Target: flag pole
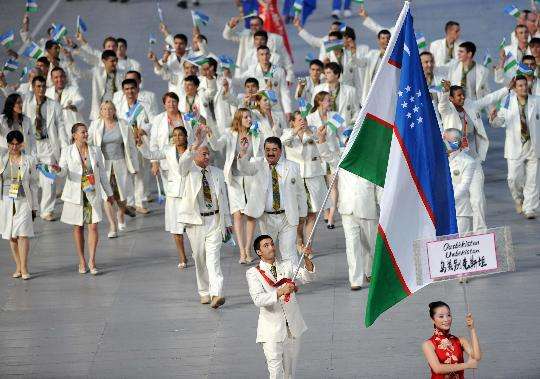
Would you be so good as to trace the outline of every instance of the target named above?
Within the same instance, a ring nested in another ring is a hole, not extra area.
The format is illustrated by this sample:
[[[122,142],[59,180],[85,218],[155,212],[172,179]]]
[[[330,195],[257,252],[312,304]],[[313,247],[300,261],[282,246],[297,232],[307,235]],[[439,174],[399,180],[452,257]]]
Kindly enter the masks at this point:
[[[307,241],[305,245],[306,247],[311,245],[316,227],[320,219],[322,214],[325,210],[324,207],[330,195],[331,191],[334,186],[338,176],[339,166],[333,175],[328,189],[323,202],[319,210],[312,229],[308,237]],[[302,254],[300,258],[293,277],[292,280],[293,282],[297,276],[302,265],[302,261],[305,255],[302,251]]]
[[[468,299],[467,286],[466,278],[464,277],[462,277],[462,281],[463,280],[461,283],[463,292],[465,307],[466,305],[466,314],[469,314],[470,312],[470,308]]]

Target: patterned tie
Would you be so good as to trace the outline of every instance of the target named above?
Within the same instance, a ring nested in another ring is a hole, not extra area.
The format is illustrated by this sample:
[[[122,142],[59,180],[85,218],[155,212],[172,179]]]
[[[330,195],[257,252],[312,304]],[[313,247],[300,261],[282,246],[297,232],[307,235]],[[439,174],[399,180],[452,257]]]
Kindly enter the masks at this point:
[[[43,124],[42,107],[45,101],[42,102],[38,104],[37,103],[35,122],[35,139],[40,140],[44,138],[43,131]]]
[[[275,265],[272,265],[270,269],[272,274],[275,280],[276,279],[277,281],[277,270]]]
[[[462,131],[461,148],[464,149],[465,149],[469,147],[468,136],[468,128],[467,115],[464,109],[463,111],[463,120]]]
[[[306,181],[304,178],[304,185],[307,197],[307,204],[308,212],[313,212],[313,207],[312,207],[310,194],[306,183]]]
[[[278,211],[281,207],[280,202],[280,196],[279,183],[278,174],[276,169],[276,165],[272,165],[271,167],[272,185],[273,203],[273,207],[274,211]]]
[[[450,47],[447,43],[446,45],[447,55],[445,58],[445,63],[449,63],[448,62],[453,59],[454,47],[453,43],[452,45],[451,43]]]
[[[525,144],[530,138],[530,134],[529,129],[527,123],[526,113],[527,103],[522,104],[518,102],[519,106],[520,121],[521,127],[521,140],[522,144]]]
[[[205,174],[207,171],[206,169],[202,169],[202,183],[203,191],[205,206],[209,209],[211,209],[213,205],[210,186]]]
[[[467,93],[467,76],[469,72],[475,68],[476,63],[473,61],[470,67],[471,68],[466,69],[463,64],[462,68],[461,79],[460,84],[463,89],[465,94]]]
[[[117,90],[116,81],[116,72],[113,72],[112,81],[112,88],[114,94]]]

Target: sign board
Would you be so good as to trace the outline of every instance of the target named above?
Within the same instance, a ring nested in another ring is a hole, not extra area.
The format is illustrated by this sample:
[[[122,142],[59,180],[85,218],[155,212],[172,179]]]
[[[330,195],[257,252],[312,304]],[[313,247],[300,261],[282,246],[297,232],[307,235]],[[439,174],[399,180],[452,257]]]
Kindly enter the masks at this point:
[[[434,280],[443,279],[458,278],[468,274],[473,274],[498,270],[498,266],[494,233],[487,233],[446,240],[427,242],[427,254],[430,279]]]

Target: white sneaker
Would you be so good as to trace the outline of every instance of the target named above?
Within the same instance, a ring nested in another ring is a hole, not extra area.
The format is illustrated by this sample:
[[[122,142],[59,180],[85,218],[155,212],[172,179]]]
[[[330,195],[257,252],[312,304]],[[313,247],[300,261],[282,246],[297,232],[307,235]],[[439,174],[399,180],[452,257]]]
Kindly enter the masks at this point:
[[[118,230],[121,231],[125,231],[126,227],[126,223],[118,223]]]
[[[333,10],[331,14],[331,16],[335,19],[339,19],[340,15],[340,11],[338,10]]]
[[[116,238],[118,237],[118,233],[115,231],[109,231],[108,234],[108,238]]]
[[[351,10],[347,9],[345,10],[344,11],[344,17],[347,18],[351,17],[352,15],[352,14]]]

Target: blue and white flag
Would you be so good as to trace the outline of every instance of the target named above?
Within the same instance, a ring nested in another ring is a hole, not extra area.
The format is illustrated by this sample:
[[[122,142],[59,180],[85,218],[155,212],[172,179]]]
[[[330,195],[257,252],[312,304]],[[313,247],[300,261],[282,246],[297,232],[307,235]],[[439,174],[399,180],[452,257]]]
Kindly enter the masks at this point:
[[[29,45],[27,46],[23,52],[23,56],[24,56],[31,59],[36,59],[36,60],[42,56],[43,55],[43,51],[35,42],[31,41]]]
[[[19,66],[19,62],[16,59],[12,58],[8,58],[4,65],[3,70],[12,72],[17,70]]]
[[[141,113],[144,109],[140,102],[136,101],[129,109],[127,113],[126,111],[126,118],[129,124],[132,125],[136,124],[137,120],[137,118]]]
[[[308,63],[308,64],[313,60],[317,59],[317,58],[314,54],[310,52],[310,53],[307,54],[305,58],[306,63]]]
[[[328,119],[326,123],[326,126],[332,130],[334,134],[338,135],[338,131],[341,127],[344,124],[345,120],[341,115],[337,113],[333,113]]]
[[[235,68],[236,68],[235,62],[233,58],[231,56],[225,55],[219,55],[218,58],[218,60],[220,67],[231,70]]]
[[[67,34],[68,31],[67,30],[63,24],[53,24],[52,39],[57,42],[62,40]]]
[[[192,15],[193,25],[198,27],[202,26],[206,26],[210,20],[209,16],[199,11],[196,11],[192,10],[191,13]]]
[[[159,1],[156,1],[156,4],[158,17],[161,23],[165,22],[164,21],[162,9],[161,9]]]
[[[0,36],[0,43],[1,45],[6,47],[7,48],[11,48],[12,44],[13,46],[14,38],[14,31],[12,30],[10,30],[5,33],[1,35]]]
[[[86,25],[81,16],[79,16],[81,15],[77,16],[76,27],[77,32],[81,33],[85,33],[88,30]]]

